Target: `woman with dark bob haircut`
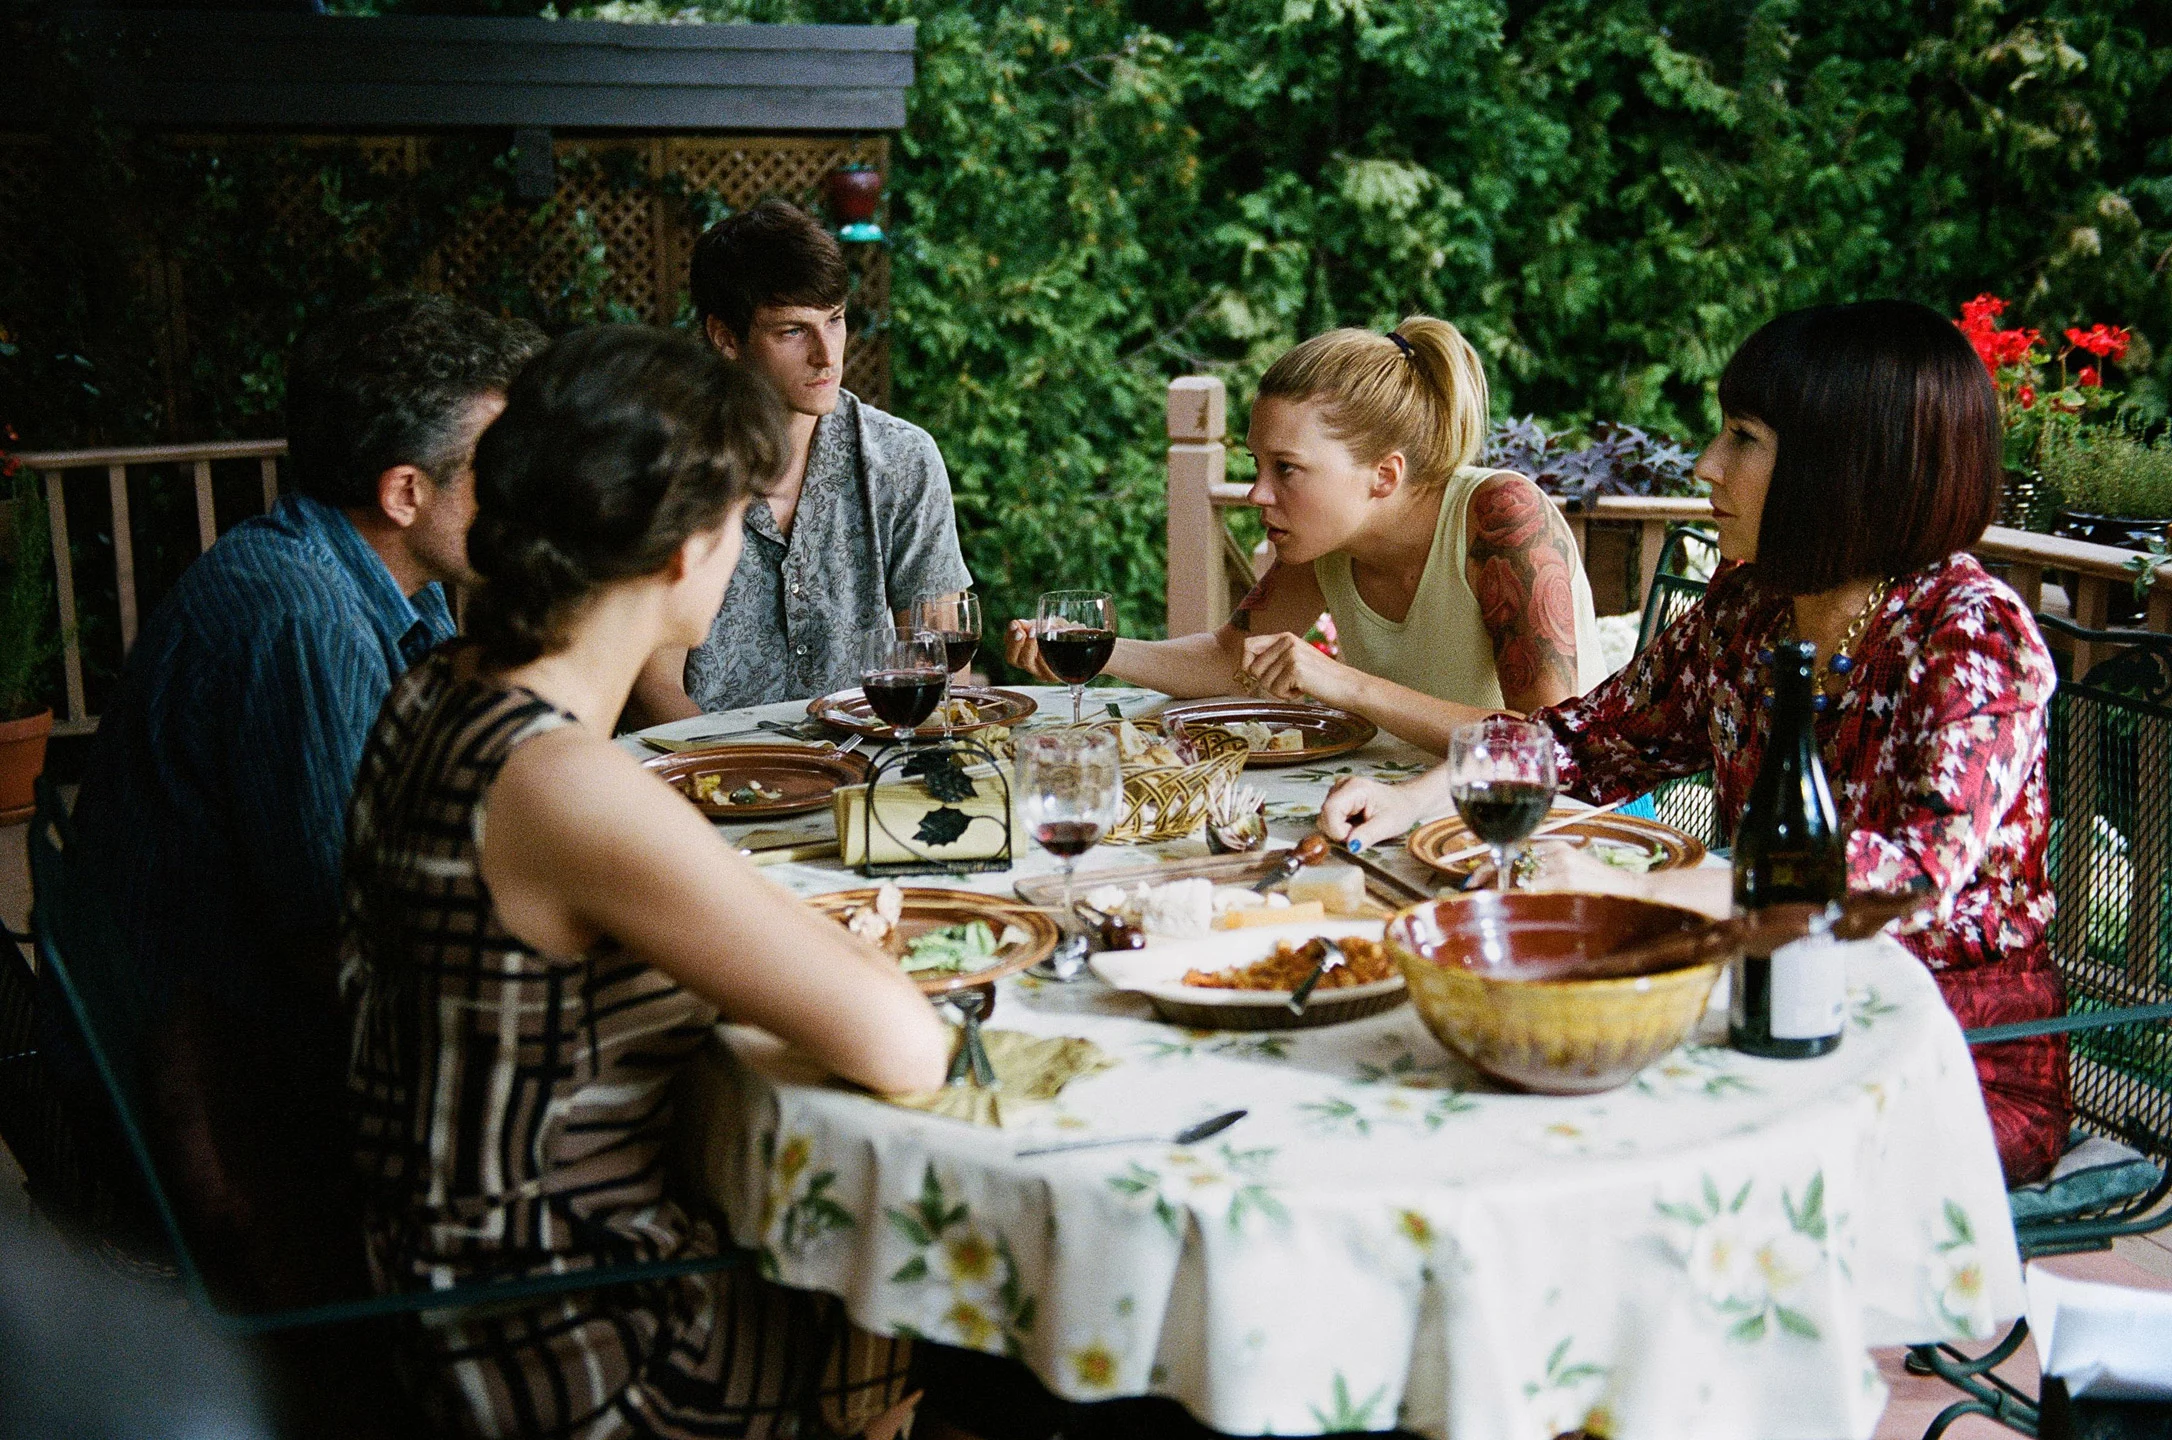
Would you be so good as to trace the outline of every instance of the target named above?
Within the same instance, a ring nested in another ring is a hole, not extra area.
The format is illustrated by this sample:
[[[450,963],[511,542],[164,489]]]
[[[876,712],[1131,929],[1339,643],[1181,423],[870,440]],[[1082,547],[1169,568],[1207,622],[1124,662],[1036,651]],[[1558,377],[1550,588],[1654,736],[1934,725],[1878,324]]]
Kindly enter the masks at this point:
[[[611,742],[612,730],[641,666],[659,647],[698,644],[707,634],[738,556],[745,507],[772,482],[785,451],[784,407],[766,382],[685,336],[612,327],[561,338],[521,371],[477,450],[470,640],[441,647],[400,681],[382,711],[362,761],[346,846],[341,980],[355,1024],[351,1066],[369,1257],[378,1286],[399,1291],[717,1252],[716,1229],[678,1207],[667,1149],[670,1086],[722,1016],[767,1028],[845,1078],[890,1093],[935,1088],[946,1066],[949,1032],[899,967],[762,878],[684,798]],[[453,1433],[494,1436],[660,1437],[897,1431],[908,1348],[850,1328],[837,1301],[767,1285],[742,1270],[426,1317],[408,1331],[428,1399]]]
[[[1939,898],[1936,922],[1898,938],[1928,966],[1963,1027],[2063,1014],[2063,993],[2048,951],[2046,713],[2056,676],[2048,650],[2024,603],[1968,554],[1993,517],[2001,474],[2001,432],[1994,394],[1983,366],[1953,324],[1920,304],[1878,301],[1797,311],[1764,325],[1734,355],[1719,384],[1724,426],[1696,466],[1711,488],[1723,564],[1698,607],[1673,623],[1634,663],[1588,694],[1534,714],[1555,733],[1564,790],[1594,804],[1635,796],[1668,779],[1712,771],[1721,814],[1740,815],[1768,736],[1759,655],[1786,638],[1814,641],[1820,658],[1818,731],[1848,841],[1851,886],[1890,891],[1928,882]],[[2064,1037],[2043,1037],[1976,1050],[1980,1085],[2010,1183],[2041,1178],[2063,1149],[2068,1118]],[[1329,795],[1320,822],[1328,836],[1363,844],[1398,835],[1418,817],[1450,808],[1445,776],[1438,770],[1402,786],[1347,780]],[[1579,889],[1626,889],[1724,914],[1729,904],[1725,871],[1680,872],[1633,878],[1553,848],[1540,883]]]

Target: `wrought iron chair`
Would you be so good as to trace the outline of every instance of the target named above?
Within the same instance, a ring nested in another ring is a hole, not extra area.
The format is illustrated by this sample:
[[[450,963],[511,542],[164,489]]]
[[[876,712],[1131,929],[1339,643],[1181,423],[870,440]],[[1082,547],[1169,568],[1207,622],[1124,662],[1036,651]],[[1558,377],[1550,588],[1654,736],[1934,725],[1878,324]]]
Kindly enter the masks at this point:
[[[1716,541],[1708,532],[1685,524],[1668,527],[1642,615],[1637,648],[1640,653],[1667,627],[1698,604],[1706,591],[1708,574],[1719,559]],[[1649,798],[1653,818],[1695,837],[1715,852],[1731,843],[1728,826],[1718,812],[1710,772],[1662,783]]]
[[[1701,528],[1687,525],[1672,525],[1666,530],[1651,587],[1646,596],[1636,649],[1643,650],[1659,633],[1702,600],[1710,574],[1720,560],[1715,537]]]
[[[730,1268],[746,1263],[742,1254],[604,1266],[581,1271],[521,1277],[442,1289],[367,1296],[271,1312],[239,1310],[222,1301],[209,1285],[181,1223],[144,1129],[143,1063],[150,1040],[152,1019],[141,1006],[122,942],[103,901],[96,877],[71,862],[73,827],[55,786],[41,778],[28,842],[33,888],[32,926],[39,965],[50,975],[64,1003],[65,1021],[109,1101],[127,1163],[142,1183],[160,1238],[190,1302],[218,1328],[232,1333],[259,1334],[586,1291]]]
[[[2119,649],[2078,680],[2065,678],[2051,705],[2048,747],[2054,836],[2048,868],[2059,903],[2050,943],[2069,997],[2066,1017],[1967,1031],[1972,1047],[2055,1033],[2070,1035],[2069,1070],[2076,1131],[2126,1146],[2136,1156],[2016,1193],[2016,1234],[2023,1259],[2109,1247],[2115,1239],[2172,1226],[2172,1051],[2172,637],[2145,631],[2089,631],[2055,616],[2038,616],[2041,626],[2092,646]],[[1963,1415],[1983,1415],[2025,1435],[2037,1435],[2041,1402],[1992,1372],[2017,1351],[2028,1333],[2025,1319],[1988,1352],[1972,1358],[1952,1345],[1912,1346],[1907,1368],[1946,1379],[1966,1395],[1933,1420],[1924,1440],[1936,1440]]]

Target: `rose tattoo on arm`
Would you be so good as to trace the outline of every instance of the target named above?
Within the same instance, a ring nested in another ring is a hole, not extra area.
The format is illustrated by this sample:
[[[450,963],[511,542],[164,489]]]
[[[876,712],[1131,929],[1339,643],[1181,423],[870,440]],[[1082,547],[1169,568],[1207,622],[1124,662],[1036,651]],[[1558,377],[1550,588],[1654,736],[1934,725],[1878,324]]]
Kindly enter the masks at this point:
[[[1514,708],[1530,711],[1578,694],[1576,613],[1571,569],[1579,563],[1571,538],[1554,524],[1553,506],[1525,477],[1501,474],[1482,483],[1469,502],[1467,514],[1467,568],[1495,654],[1497,673],[1505,702]]]
[[[1275,573],[1275,566],[1270,566],[1237,605],[1228,622],[1230,626],[1240,632],[1250,634],[1252,626],[1252,613],[1265,604],[1271,581]]]

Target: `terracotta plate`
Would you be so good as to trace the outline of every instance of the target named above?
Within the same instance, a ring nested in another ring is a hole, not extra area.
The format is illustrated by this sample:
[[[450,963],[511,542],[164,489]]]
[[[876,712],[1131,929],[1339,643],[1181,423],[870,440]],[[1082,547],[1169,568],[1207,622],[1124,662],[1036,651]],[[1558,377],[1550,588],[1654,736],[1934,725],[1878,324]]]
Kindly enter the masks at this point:
[[[1252,750],[1246,767],[1276,767],[1314,763],[1357,750],[1374,739],[1378,732],[1374,722],[1352,713],[1322,705],[1264,700],[1215,700],[1172,705],[1155,717],[1165,724],[1178,718],[1188,725],[1229,727],[1248,721],[1258,721],[1275,730],[1294,728],[1303,732],[1305,746],[1303,750],[1279,752]]]
[[[982,717],[974,724],[950,726],[947,731],[931,722],[921,727],[920,734],[926,738],[942,734],[963,735],[997,726],[1014,726],[1037,712],[1037,702],[1031,697],[1012,690],[973,686],[952,685],[949,698],[973,702]],[[861,689],[856,687],[816,698],[808,703],[808,713],[823,723],[872,738],[887,739],[891,733],[889,725],[874,715]]]
[[[1113,988],[1143,994],[1162,1020],[1192,1028],[1230,1030],[1293,1029],[1330,1025],[1392,1009],[1406,999],[1406,983],[1400,971],[1385,980],[1356,986],[1316,989],[1302,1017],[1288,1011],[1288,991],[1217,989],[1183,985],[1181,976],[1192,968],[1215,970],[1253,963],[1272,953],[1280,940],[1299,945],[1315,936],[1381,938],[1382,921],[1328,919],[1292,925],[1258,927],[1188,939],[1155,940],[1140,950],[1096,953],[1089,962],[1096,976]]]
[[[999,937],[1008,924],[1026,930],[1030,939],[1000,952],[994,964],[977,971],[914,977],[923,992],[932,996],[985,984],[1015,974],[1048,956],[1057,945],[1061,932],[1047,912],[1001,896],[946,888],[902,887],[903,907],[889,947],[896,954],[915,937],[932,930],[977,919],[984,921]],[[877,892],[874,888],[861,888],[810,897],[808,904],[841,923],[851,911],[872,902]]]
[[[726,821],[753,820],[810,812],[829,804],[832,792],[840,786],[865,781],[869,763],[859,754],[842,755],[829,750],[791,744],[748,744],[713,747],[654,757],[643,763],[687,796],[709,819]],[[736,805],[723,798],[740,787],[752,785],[780,793],[778,799]],[[719,800],[710,802],[697,798],[693,788],[697,776],[717,775]]]
[[[1611,812],[1564,825],[1539,839],[1565,839],[1581,845],[1603,860],[1612,855],[1648,857],[1647,872],[1693,867],[1701,863],[1707,851],[1697,839],[1658,821]],[[1483,854],[1452,862],[1445,858],[1479,843],[1459,816],[1450,815],[1421,826],[1407,838],[1408,853],[1435,870],[1460,879],[1486,860]],[[1558,808],[1549,814],[1547,824],[1579,812]]]

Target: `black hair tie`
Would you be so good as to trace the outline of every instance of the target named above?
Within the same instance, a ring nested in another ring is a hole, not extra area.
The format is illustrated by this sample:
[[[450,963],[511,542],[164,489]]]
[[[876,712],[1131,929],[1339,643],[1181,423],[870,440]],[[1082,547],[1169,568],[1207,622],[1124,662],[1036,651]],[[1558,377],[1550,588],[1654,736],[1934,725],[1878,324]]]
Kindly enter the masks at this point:
[[[1386,332],[1386,337],[1395,344],[1405,359],[1414,361],[1414,351],[1407,339],[1396,332]]]

